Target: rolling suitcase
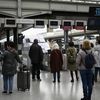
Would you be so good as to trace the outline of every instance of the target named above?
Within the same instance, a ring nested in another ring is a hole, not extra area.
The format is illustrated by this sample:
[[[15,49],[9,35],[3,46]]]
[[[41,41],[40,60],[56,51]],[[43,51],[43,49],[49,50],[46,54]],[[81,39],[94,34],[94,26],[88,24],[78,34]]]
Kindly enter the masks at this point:
[[[18,71],[17,76],[17,89],[23,91],[25,91],[27,88],[29,91],[30,87],[30,72],[31,71],[27,70],[23,71],[25,70],[21,71],[22,70]]]

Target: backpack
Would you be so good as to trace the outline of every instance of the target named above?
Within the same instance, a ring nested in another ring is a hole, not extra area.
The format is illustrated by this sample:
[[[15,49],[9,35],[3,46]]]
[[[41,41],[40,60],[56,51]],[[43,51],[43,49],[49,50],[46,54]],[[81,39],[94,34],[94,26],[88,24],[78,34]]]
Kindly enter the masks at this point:
[[[70,64],[72,64],[76,63],[76,55],[75,48],[68,48],[67,53],[67,62]]]
[[[92,51],[89,53],[88,54],[85,50],[86,55],[85,58],[85,67],[88,69],[94,68],[93,67],[96,62],[93,54]]]

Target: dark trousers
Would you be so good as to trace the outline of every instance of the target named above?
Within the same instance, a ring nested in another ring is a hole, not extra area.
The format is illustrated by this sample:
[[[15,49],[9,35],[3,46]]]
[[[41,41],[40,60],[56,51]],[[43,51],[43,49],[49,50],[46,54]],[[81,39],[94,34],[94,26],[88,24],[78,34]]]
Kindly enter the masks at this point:
[[[83,89],[83,93],[85,98],[88,98],[88,100],[91,100],[91,98],[93,87],[92,80],[93,82],[93,72],[90,68],[90,70],[86,69],[88,70],[80,70],[80,73],[82,81]]]
[[[32,66],[32,79],[35,79],[35,76],[37,76],[37,79],[40,79],[40,64],[36,63],[38,64],[33,63]]]
[[[78,70],[74,70],[76,71],[70,71],[70,73],[72,81],[74,81],[73,73],[75,72],[76,78],[78,81]]]
[[[99,71],[99,77],[100,75],[100,67],[95,67],[95,78],[94,78],[97,83],[97,77]]]
[[[54,71],[53,76],[54,81],[56,81],[56,76],[59,83],[60,81],[60,71],[57,72],[55,72]]]
[[[4,91],[7,91],[12,92],[13,86],[13,79],[14,75],[3,75],[3,83],[4,87],[3,85]]]

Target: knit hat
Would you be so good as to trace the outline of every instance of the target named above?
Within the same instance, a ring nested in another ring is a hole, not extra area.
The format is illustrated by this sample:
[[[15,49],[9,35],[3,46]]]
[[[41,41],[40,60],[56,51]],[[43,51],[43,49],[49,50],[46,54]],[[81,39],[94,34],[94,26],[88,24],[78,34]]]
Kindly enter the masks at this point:
[[[52,49],[59,49],[59,45],[56,43],[54,43],[52,47]]]

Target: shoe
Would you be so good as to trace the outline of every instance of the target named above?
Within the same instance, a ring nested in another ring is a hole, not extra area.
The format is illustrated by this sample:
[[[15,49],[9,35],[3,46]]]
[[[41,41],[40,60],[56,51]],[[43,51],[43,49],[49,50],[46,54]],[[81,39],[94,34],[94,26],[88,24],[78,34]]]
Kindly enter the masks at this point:
[[[77,77],[76,80],[79,81],[79,77]]]
[[[53,83],[57,82],[55,81],[54,79]]]
[[[11,90],[9,93],[10,94],[12,94]]]
[[[60,80],[58,80],[58,83],[60,83]]]
[[[80,99],[83,100],[90,100],[84,97]]]
[[[74,82],[74,80],[71,80],[71,82]]]
[[[41,81],[41,79],[38,79],[36,80]]]
[[[7,93],[7,91],[3,91],[2,93]]]
[[[37,79],[32,79],[32,81],[35,81]]]

